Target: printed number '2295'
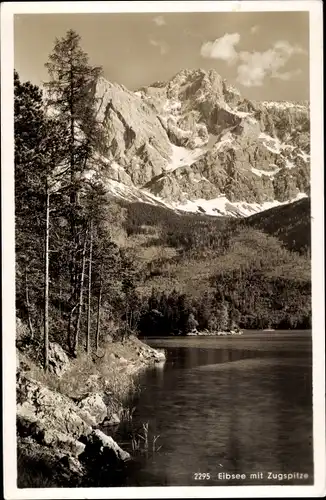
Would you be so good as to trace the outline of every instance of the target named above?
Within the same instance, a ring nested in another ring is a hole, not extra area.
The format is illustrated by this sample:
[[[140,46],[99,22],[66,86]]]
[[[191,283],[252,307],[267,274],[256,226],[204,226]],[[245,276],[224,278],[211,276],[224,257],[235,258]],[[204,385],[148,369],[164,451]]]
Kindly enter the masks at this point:
[[[201,473],[197,472],[199,473],[194,473],[194,479],[197,480],[209,480],[210,478],[210,473]]]

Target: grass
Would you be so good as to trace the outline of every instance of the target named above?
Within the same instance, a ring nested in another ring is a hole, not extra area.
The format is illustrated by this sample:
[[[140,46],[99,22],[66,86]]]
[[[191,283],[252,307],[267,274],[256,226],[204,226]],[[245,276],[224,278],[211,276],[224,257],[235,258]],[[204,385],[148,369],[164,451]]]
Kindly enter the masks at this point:
[[[134,432],[131,440],[132,450],[134,454],[144,454],[148,455],[150,453],[153,455],[161,450],[162,446],[158,446],[157,442],[161,435],[150,435],[149,424],[148,422],[142,424],[142,431],[138,432]]]
[[[89,393],[94,392],[103,392],[109,395],[112,402],[116,402],[118,406],[125,402],[132,393],[137,391],[137,384],[132,375],[126,369],[127,363],[138,360],[131,344],[110,343],[104,348],[104,357],[92,359],[84,353],[80,354],[77,359],[71,360],[71,368],[59,378],[43,371],[42,367],[33,362],[30,358],[21,353],[20,360],[29,368],[28,372],[30,377],[46,385],[51,389],[59,392],[75,400],[84,397]],[[120,356],[128,362],[122,365],[119,361]]]
[[[23,456],[19,456],[17,462],[17,484],[18,488],[47,488],[56,487],[57,485],[51,476],[50,471],[47,472],[41,469],[40,464],[27,459]]]
[[[136,407],[128,408],[123,408],[123,409],[121,413],[121,420],[122,422],[127,424],[131,424]]]
[[[113,412],[120,413],[131,396],[137,393],[139,386],[134,375],[144,364],[140,361],[139,351],[150,348],[146,346],[135,337],[131,337],[123,342],[107,342],[101,349],[99,355],[87,356],[84,351],[80,352],[77,359],[70,359],[70,368],[59,378],[50,373],[45,373],[40,365],[27,354],[20,353],[20,362],[27,368],[29,377],[42,383],[51,389],[69,397],[76,401],[81,399],[90,393],[98,392],[108,395],[109,404]],[[131,420],[135,409],[125,408],[122,418],[126,420]]]
[[[17,484],[18,488],[48,488],[59,487],[58,478],[55,473],[54,475],[53,464],[48,456],[42,455],[41,459],[37,454],[35,449],[21,449],[18,446],[17,453]]]

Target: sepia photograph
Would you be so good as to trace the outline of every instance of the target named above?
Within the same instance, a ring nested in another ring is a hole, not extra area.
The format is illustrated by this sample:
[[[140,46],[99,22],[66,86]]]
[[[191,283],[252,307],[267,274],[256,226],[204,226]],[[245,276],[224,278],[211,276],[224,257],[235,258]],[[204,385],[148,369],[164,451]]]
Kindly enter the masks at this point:
[[[10,117],[2,122],[8,142],[3,142],[2,170],[7,244],[4,255],[6,274],[3,282],[5,397],[4,453],[14,454],[5,467],[5,478],[10,486],[6,498],[70,498],[96,498],[97,491],[109,498],[141,498],[147,487],[157,487],[157,497],[235,495],[238,488],[241,496],[257,496],[250,487],[258,487],[259,496],[325,495],[325,454],[323,232],[322,35],[320,2],[215,2],[154,2],[59,2],[11,3],[11,24],[2,35],[13,53],[5,52],[2,98]]]

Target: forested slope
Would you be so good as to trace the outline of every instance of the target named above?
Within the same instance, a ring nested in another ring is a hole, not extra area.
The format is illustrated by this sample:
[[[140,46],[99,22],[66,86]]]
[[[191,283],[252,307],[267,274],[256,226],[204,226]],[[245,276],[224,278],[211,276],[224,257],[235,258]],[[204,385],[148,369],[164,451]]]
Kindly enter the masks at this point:
[[[305,198],[289,204],[273,208],[251,216],[246,220],[250,226],[260,229],[280,239],[289,249],[298,251],[302,253],[309,252],[311,244],[310,223],[310,198]]]

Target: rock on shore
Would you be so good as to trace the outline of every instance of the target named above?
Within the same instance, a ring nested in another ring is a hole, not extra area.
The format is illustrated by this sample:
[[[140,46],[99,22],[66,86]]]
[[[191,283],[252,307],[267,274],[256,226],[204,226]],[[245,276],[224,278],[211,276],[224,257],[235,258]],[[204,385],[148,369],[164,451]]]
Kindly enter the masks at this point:
[[[58,484],[69,482],[78,483],[88,474],[90,467],[93,468],[95,463],[97,467],[104,467],[128,460],[131,456],[119,447],[115,441],[98,430],[91,428],[104,418],[104,407],[107,414],[104,403],[98,395],[88,398],[88,403],[80,406],[74,403],[70,398],[50,389],[38,381],[30,380],[20,374],[17,380],[17,427],[18,449],[21,454],[44,461],[43,466],[48,466],[56,477]],[[62,464],[66,464],[65,471],[62,476]]]
[[[79,388],[80,393],[87,390],[82,397],[63,394],[55,384],[50,387],[47,377],[42,377],[42,373],[28,366],[28,359],[23,356],[23,362],[19,359],[21,355],[17,350],[17,428],[18,468],[32,471],[40,468],[47,471],[47,479],[42,482],[52,480],[51,486],[72,486],[85,485],[100,474],[101,481],[107,481],[107,486],[113,480],[116,468],[121,470],[131,457],[111,438],[97,428],[99,424],[106,426],[119,424],[123,409],[122,404],[118,404],[106,380],[102,380],[103,374],[100,363],[110,363],[110,369],[118,379],[122,370],[127,373],[131,382],[133,374],[145,367],[165,360],[164,353],[151,348],[134,337],[122,343],[114,343],[108,347],[102,360],[98,360],[97,364],[89,360],[85,361],[85,371],[92,363],[99,373],[93,373],[88,377],[89,385],[81,379],[83,387]],[[59,345],[52,343],[51,350],[55,361],[52,365],[51,374],[65,386],[66,382],[77,376],[73,369],[73,365]],[[22,483],[19,487],[26,487],[26,478],[21,480],[19,471],[18,478]],[[28,487],[36,487],[32,482]],[[98,390],[92,392],[91,387]]]

